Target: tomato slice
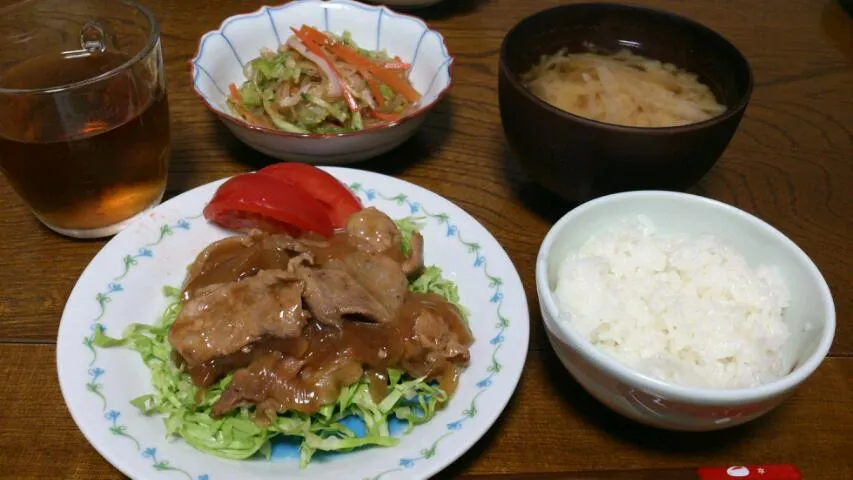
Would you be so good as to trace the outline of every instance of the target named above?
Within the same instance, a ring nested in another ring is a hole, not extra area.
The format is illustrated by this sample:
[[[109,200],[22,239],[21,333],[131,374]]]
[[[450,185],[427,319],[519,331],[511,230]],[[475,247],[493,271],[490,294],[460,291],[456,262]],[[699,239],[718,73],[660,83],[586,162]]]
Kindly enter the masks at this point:
[[[259,170],[258,174],[269,176],[281,181],[297,185],[309,193],[326,207],[331,221],[335,228],[344,228],[349,217],[353,214],[363,209],[361,202],[346,186],[330,174],[314,166],[302,163],[286,162],[270,165]]]
[[[249,173],[233,177],[222,184],[204,209],[203,213],[206,219],[226,228],[240,230],[251,228],[258,228],[267,232],[284,231],[293,235],[308,231],[328,237],[334,233],[334,227],[324,206],[308,192],[296,185],[278,180],[270,176]]]

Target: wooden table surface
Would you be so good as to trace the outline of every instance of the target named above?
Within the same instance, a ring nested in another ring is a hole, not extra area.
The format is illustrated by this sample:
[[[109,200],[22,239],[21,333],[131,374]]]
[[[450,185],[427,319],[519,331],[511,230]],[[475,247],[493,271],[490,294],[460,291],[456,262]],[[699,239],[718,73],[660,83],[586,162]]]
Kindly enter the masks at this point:
[[[648,0],[639,2],[685,14],[721,32],[742,50],[753,66],[756,83],[753,98],[737,135],[715,168],[695,187],[694,192],[731,203],[763,218],[788,235],[813,258],[832,288],[838,315],[837,335],[829,357],[809,380],[776,411],[748,425],[719,433],[687,434],[656,431],[625,420],[590,398],[558,363],[543,335],[534,282],[534,258],[548,227],[568,208],[529,182],[506,147],[499,120],[496,88],[498,48],[504,33],[521,18],[561,0],[450,0],[418,13],[443,33],[456,60],[453,94],[439,106],[416,137],[393,152],[357,167],[397,176],[435,191],[466,209],[498,238],[519,270],[528,295],[532,336],[524,375],[512,401],[494,428],[441,477],[533,472],[684,467],[721,464],[790,463],[798,465],[808,479],[853,479],[853,288],[853,186],[853,20],[832,0]],[[61,312],[78,275],[103,245],[104,241],[72,241],[43,229],[2,178],[0,185],[0,378],[0,478],[92,479],[122,477],[84,439],[68,414],[59,391],[55,365],[55,340]],[[263,2],[224,0],[147,0],[161,22],[172,113],[173,143],[168,192],[170,196],[222,177],[271,161],[240,144],[206,111],[191,90],[187,64],[200,36],[231,14],[253,10]]]

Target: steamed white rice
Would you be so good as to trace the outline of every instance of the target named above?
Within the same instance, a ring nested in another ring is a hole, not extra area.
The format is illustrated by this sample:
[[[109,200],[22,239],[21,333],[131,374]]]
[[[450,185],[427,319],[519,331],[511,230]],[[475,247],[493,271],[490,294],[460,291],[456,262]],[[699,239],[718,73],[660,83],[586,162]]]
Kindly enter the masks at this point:
[[[784,375],[781,348],[789,334],[782,313],[789,303],[789,292],[777,268],[768,266],[750,267],[743,256],[714,236],[661,235],[649,219],[642,216],[620,222],[601,234],[591,237],[579,250],[566,258],[560,268],[555,293],[563,321],[568,321],[588,340],[628,366],[653,377],[679,385],[707,388],[742,388],[767,383]]]

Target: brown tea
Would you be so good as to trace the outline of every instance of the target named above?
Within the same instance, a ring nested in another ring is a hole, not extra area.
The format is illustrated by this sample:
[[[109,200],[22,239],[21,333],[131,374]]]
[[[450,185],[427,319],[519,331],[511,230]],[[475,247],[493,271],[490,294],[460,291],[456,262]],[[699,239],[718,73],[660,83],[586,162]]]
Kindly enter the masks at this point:
[[[170,138],[168,103],[158,55],[151,55],[152,62],[142,61],[128,68],[108,73],[128,62],[129,57],[115,53],[76,52],[36,57],[7,70],[0,80],[0,106],[0,167],[16,191],[32,208],[44,223],[58,230],[89,230],[115,225],[158,202],[165,188]],[[87,82],[76,87],[35,92],[14,92],[14,88],[30,90],[66,86],[76,82]],[[103,74],[103,79],[86,81]]]

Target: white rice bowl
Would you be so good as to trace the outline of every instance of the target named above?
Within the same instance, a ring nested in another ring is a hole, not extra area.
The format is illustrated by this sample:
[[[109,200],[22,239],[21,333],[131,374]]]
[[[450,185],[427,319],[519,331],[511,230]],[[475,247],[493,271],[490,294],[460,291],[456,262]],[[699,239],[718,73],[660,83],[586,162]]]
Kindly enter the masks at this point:
[[[780,270],[770,264],[751,268],[743,255],[719,238],[709,235],[659,234],[650,218],[639,216],[625,218],[589,238],[577,251],[569,253],[559,266],[554,294],[563,322],[569,322],[587,340],[631,368],[651,377],[681,386],[718,389],[755,387],[776,380],[788,373],[783,365],[782,349],[790,333],[782,315],[791,299]]]

